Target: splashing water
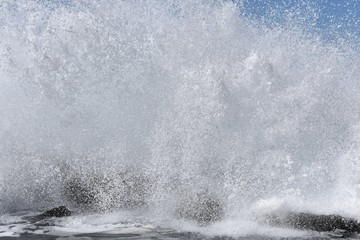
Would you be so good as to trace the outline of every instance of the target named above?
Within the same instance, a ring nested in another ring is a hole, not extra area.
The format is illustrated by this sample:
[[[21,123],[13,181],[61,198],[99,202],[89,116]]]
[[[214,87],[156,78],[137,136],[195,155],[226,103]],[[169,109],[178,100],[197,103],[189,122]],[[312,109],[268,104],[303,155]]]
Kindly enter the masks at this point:
[[[219,198],[225,207],[225,219],[246,217],[250,209],[256,209],[269,199],[286,201],[295,208],[356,216],[360,214],[359,142],[360,106],[360,58],[356,38],[348,41],[325,41],[319,34],[311,33],[299,23],[285,26],[268,27],[241,14],[241,5],[226,1],[105,1],[79,1],[55,5],[37,1],[5,1],[0,4],[0,162],[0,205],[3,212],[15,211],[27,208],[40,208],[66,203],[63,193],[64,166],[69,166],[81,176],[92,175],[112,176],[121,171],[131,171],[149,178],[149,209],[161,215],[174,215],[173,209],[178,200],[205,190]],[[112,206],[104,197],[104,206]]]

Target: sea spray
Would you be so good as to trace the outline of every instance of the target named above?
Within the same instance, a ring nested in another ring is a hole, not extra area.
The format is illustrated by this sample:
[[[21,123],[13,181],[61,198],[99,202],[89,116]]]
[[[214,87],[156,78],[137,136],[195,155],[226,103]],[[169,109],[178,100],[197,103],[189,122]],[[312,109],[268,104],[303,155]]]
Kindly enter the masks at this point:
[[[360,210],[355,203],[347,209],[337,209],[338,194],[350,191],[347,198],[349,202],[357,202],[358,182],[355,162],[357,135],[355,129],[359,121],[359,55],[356,43],[349,41],[327,41],[316,33],[309,33],[308,25],[289,25],[270,28],[251,20],[241,14],[242,6],[226,1],[195,2],[191,1],[80,1],[50,6],[38,1],[3,1],[0,7],[0,132],[1,170],[0,195],[2,211],[15,211],[27,208],[41,208],[70,203],[64,194],[66,168],[83,178],[116,176],[116,172],[128,172],[149,179],[150,195],[147,200],[146,209],[168,217],[177,217],[176,210],[183,199],[205,192],[222,202],[225,219],[232,217],[245,218],[249,216],[248,209],[254,210],[253,203],[269,199],[292,199],[291,204],[299,208],[326,206],[327,211],[341,211],[349,215]],[[116,207],[105,194],[98,197],[102,209],[108,211]]]

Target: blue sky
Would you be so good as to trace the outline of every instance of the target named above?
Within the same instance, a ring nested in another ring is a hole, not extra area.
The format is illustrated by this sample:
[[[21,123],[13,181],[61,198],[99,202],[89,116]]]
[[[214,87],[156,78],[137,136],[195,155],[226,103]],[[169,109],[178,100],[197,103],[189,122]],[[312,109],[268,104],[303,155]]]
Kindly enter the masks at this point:
[[[243,0],[244,4],[243,13],[246,15],[255,19],[260,19],[271,25],[283,24],[288,21],[286,19],[290,12],[297,13],[291,17],[294,22],[299,21],[304,21],[299,24],[312,29],[310,30],[315,30],[330,38],[335,38],[339,36],[346,38],[350,34],[354,34],[359,37],[360,35],[360,0]]]
[[[318,32],[327,39],[335,39],[339,37],[346,38],[353,35],[360,37],[360,0],[231,0],[235,2],[243,2],[242,14],[243,14],[255,20],[260,20],[271,26],[281,25],[289,22],[288,16],[295,12],[290,19],[290,22],[296,23],[312,31]],[[49,3],[56,3],[69,4],[74,0],[39,0]]]

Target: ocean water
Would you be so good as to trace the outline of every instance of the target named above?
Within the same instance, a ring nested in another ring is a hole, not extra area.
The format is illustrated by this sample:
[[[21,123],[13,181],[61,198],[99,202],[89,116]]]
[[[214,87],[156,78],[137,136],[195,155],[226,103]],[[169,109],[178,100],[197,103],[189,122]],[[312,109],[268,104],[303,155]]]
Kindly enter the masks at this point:
[[[208,226],[199,227],[196,223],[182,220],[171,219],[171,220],[145,214],[140,212],[118,211],[110,213],[87,213],[79,214],[69,217],[50,219],[34,223],[24,220],[22,216],[28,216],[36,212],[22,211],[15,214],[5,214],[1,216],[0,235],[1,239],[44,239],[48,240],[53,239],[61,240],[68,239],[136,239],[159,239],[163,240],[172,239],[214,239],[218,240],[241,239],[291,239],[329,239],[332,235],[331,233],[321,232],[301,231],[297,230],[262,226],[253,222],[244,220],[229,221],[229,220],[212,224]]]
[[[266,214],[279,211],[300,211],[318,214],[336,214],[360,220],[360,68],[359,41],[355,34],[329,39],[313,29],[307,18],[316,19],[316,11],[310,8],[304,13],[293,10],[282,24],[272,25],[246,15],[241,2],[176,0],[102,1],[76,1],[2,0],[0,7],[0,237],[19,237],[23,239],[208,239],[327,238],[321,233],[267,226],[262,219]],[[222,219],[205,226],[181,215],[179,211],[192,211],[191,202],[200,193],[206,193],[222,205]],[[89,210],[71,201],[65,191],[69,178],[76,177],[96,188],[95,205]],[[49,226],[37,226],[21,218],[60,205],[66,205],[77,214],[70,217],[48,220]],[[141,181],[141,191],[128,191],[122,184]],[[116,180],[119,173],[126,173],[126,180]],[[97,184],[94,178],[107,180],[105,185]]]

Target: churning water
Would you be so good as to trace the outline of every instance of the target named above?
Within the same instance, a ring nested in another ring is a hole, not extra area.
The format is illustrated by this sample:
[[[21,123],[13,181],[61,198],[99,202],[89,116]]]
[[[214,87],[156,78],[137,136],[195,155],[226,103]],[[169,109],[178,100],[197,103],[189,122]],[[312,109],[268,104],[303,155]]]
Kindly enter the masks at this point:
[[[0,5],[0,211],[4,214],[30,209],[37,210],[60,205],[72,206],[63,194],[65,169],[70,169],[83,179],[90,175],[110,178],[118,172],[128,172],[146,178],[146,208],[133,210],[126,214],[142,215],[150,222],[173,221],[177,218],[176,207],[189,197],[203,191],[220,200],[225,209],[222,220],[206,228],[207,234],[235,236],[251,234],[271,234],[252,221],[261,212],[281,207],[321,213],[335,213],[360,219],[360,61],[358,40],[354,37],[349,40],[329,40],[311,30],[308,21],[299,16],[278,26],[270,26],[254,20],[242,13],[242,4],[229,1],[154,0],[144,1],[80,1],[57,3],[32,0],[2,0]],[[103,213],[122,209],[105,194],[98,194],[98,205]],[[193,231],[204,229],[191,222],[180,220],[171,227]]]

